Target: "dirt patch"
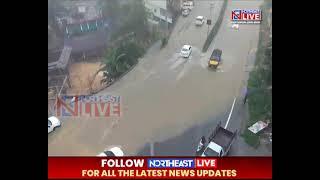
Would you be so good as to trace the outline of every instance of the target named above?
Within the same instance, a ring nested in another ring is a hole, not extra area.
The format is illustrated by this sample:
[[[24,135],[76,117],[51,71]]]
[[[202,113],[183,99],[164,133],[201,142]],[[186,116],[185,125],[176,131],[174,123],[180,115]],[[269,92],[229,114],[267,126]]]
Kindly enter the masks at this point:
[[[79,95],[90,94],[90,83],[93,77],[93,76],[101,66],[101,62],[90,63],[83,62],[79,63],[75,63],[71,65],[70,65],[69,69],[70,81],[71,88],[68,89],[67,92],[68,95]],[[92,84],[92,91],[96,91],[102,88],[101,81],[104,77],[102,72],[100,72],[96,77]]]

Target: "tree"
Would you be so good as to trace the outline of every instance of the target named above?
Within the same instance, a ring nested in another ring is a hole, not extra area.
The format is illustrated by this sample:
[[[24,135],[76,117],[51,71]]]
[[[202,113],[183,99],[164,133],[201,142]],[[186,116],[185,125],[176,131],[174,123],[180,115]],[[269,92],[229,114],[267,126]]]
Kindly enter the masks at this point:
[[[111,78],[115,78],[119,76],[125,72],[132,66],[137,63],[139,57],[141,57],[144,52],[144,50],[135,43],[134,42],[130,42],[128,43],[124,41],[118,48],[112,48],[107,55],[105,59],[105,63],[107,72],[108,72],[111,77]]]
[[[92,86],[95,79],[98,73],[102,71],[107,71],[108,73],[107,77],[108,79],[112,79],[117,77],[127,69],[128,64],[125,63],[123,59],[126,54],[125,53],[119,54],[117,53],[119,52],[118,50],[113,48],[114,49],[109,50],[109,51],[106,56],[104,63],[101,68],[96,71],[96,72],[89,81],[90,92],[92,92]]]
[[[98,70],[96,72],[92,77],[90,81],[90,88],[93,83],[95,79],[97,74],[102,71],[107,71],[107,79],[114,79],[118,77],[124,73],[129,70],[130,66],[131,67],[138,62],[138,58],[140,58],[144,53],[144,49],[137,45],[136,43],[125,40],[123,40],[123,42],[116,48],[110,48],[106,53],[105,58],[103,62],[103,66]]]
[[[120,5],[118,0],[101,0],[97,3],[101,6],[102,6],[102,12],[103,16],[108,18],[109,19],[115,24],[117,24],[119,19],[119,16],[121,12]]]
[[[132,41],[126,42],[128,41],[123,41],[125,42],[120,45],[119,50],[121,52],[127,52],[125,53],[129,55],[126,58],[126,62],[131,66],[137,63],[137,59],[143,55],[145,50]]]
[[[142,0],[135,0],[130,7],[127,18],[125,22],[125,25],[127,25],[123,28],[127,28],[131,31],[135,32],[139,39],[145,37],[146,33],[148,32],[147,29],[148,29],[147,24],[147,13],[143,4]]]
[[[120,8],[118,16],[116,24],[117,24],[117,29],[112,36],[113,39],[116,39],[124,34],[134,32],[137,36],[139,40],[144,41],[148,34],[147,13],[144,6],[143,2],[140,0],[135,0],[127,4],[122,5]]]

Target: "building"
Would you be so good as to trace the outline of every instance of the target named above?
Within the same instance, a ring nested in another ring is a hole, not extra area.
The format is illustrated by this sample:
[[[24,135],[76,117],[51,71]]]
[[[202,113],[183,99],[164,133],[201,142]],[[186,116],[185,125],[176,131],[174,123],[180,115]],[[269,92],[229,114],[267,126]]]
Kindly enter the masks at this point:
[[[66,17],[68,25],[69,24],[80,23],[80,22],[93,20],[96,19],[101,18],[101,11],[98,7],[98,1],[96,0],[79,0],[75,1],[65,1],[64,3],[64,7],[69,10],[70,14],[69,13],[69,17]]]
[[[268,18],[268,24],[270,28],[270,32],[269,35],[270,33],[270,38],[272,38],[272,8],[270,8]]]
[[[100,8],[99,1],[95,0],[80,0],[74,1],[70,0],[68,1],[64,1],[64,7],[68,10],[68,14],[60,18],[56,18],[59,24],[61,29],[64,29],[66,36],[69,38],[73,36],[79,36],[84,35],[88,33],[94,32],[104,28],[106,25],[102,16],[102,12]]]
[[[144,0],[144,4],[147,12],[148,14],[148,21],[152,24],[160,25],[162,26],[164,25],[168,26],[173,23],[173,16],[171,12],[169,10],[167,4],[167,0]]]

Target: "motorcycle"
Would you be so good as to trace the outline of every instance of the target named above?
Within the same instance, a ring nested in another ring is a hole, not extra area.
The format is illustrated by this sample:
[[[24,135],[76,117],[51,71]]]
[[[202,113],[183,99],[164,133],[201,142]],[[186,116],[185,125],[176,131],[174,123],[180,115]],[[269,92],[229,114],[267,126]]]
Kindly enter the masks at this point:
[[[201,155],[203,153],[205,146],[206,141],[204,136],[203,135],[197,147],[196,154],[197,155]]]

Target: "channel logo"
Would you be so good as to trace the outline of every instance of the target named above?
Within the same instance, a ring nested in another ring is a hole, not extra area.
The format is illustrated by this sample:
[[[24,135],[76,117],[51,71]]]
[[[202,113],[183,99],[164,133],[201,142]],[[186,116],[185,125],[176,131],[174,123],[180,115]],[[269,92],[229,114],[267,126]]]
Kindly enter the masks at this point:
[[[260,23],[260,22],[262,19],[262,14],[260,9],[234,9],[236,10],[232,10],[231,17],[231,21],[235,22],[236,23],[248,24],[251,23]]]

